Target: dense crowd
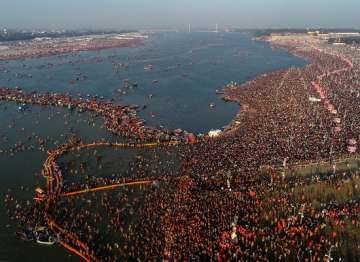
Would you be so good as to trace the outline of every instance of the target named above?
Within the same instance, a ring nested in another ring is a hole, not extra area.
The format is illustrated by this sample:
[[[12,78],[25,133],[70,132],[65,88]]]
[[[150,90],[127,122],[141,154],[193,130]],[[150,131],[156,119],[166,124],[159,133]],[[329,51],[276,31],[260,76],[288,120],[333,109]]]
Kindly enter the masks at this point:
[[[269,166],[287,169],[287,166],[325,160],[332,164],[334,160],[348,154],[349,139],[354,146],[359,135],[353,132],[358,124],[354,123],[357,105],[346,97],[340,104],[338,100],[346,85],[353,86],[359,84],[350,76],[357,67],[351,68],[341,57],[311,48],[291,50],[310,60],[311,64],[301,69],[293,68],[260,77],[239,88],[229,88],[225,90],[225,99],[240,102],[241,110],[228,132],[220,138],[195,145],[186,155],[183,164],[183,173],[188,175],[188,179],[182,185],[173,201],[173,210],[168,215],[168,221],[163,230],[169,234],[166,250],[170,258],[193,259],[215,258],[221,260],[293,260],[297,259],[315,261],[329,258],[332,249],[339,246],[339,240],[336,236],[336,232],[328,232],[334,214],[343,207],[337,206],[336,211],[332,202],[321,210],[315,210],[313,206],[291,200],[289,192],[290,181],[275,183],[283,180],[282,176],[262,173],[258,170]],[[328,107],[313,85],[321,74],[325,74],[319,85],[326,90],[326,99],[336,106],[336,114],[329,112]],[[359,204],[356,199],[346,205],[355,207]],[[326,80],[340,78],[343,82]],[[271,192],[279,192],[272,199]],[[327,87],[327,82],[332,82],[332,87]],[[346,120],[346,114],[354,114]],[[340,129],[338,121],[334,118],[340,118]],[[352,127],[352,133],[347,131]]]
[[[20,88],[14,89],[4,88],[0,88],[0,100],[13,101],[22,104],[31,104],[45,106],[56,106],[69,108],[69,110],[77,109],[78,111],[83,112],[88,111],[104,118],[106,129],[113,133],[123,137],[132,138],[136,141],[157,140],[165,141],[174,140],[184,140],[186,138],[182,130],[172,131],[157,129],[145,126],[145,120],[140,119],[137,115],[136,111],[137,110],[130,106],[123,106],[117,105],[111,102],[103,101],[96,97],[74,98],[66,94],[49,93],[43,94],[38,94],[35,92],[26,95]]]
[[[241,110],[227,131],[217,138],[203,140],[196,144],[161,148],[166,154],[171,155],[174,149],[182,160],[179,170],[170,172],[173,162],[155,158],[151,162],[139,156],[128,165],[134,178],[150,178],[154,180],[153,184],[144,188],[132,187],[118,193],[105,193],[82,195],[76,198],[60,198],[45,212],[65,228],[75,234],[92,249],[90,254],[104,261],[127,260],[157,260],[161,258],[166,260],[271,261],[327,261],[345,256],[341,250],[345,236],[338,233],[346,227],[359,228],[359,167],[343,172],[336,169],[340,158],[348,156],[357,151],[356,144],[360,137],[358,120],[360,111],[357,100],[360,95],[357,58],[353,58],[353,67],[339,55],[330,53],[323,45],[317,48],[303,44],[284,45],[298,55],[306,58],[312,63],[303,68],[293,68],[262,76],[239,87],[229,87],[224,90],[224,99],[240,102]],[[108,129],[118,134],[130,136],[135,133],[142,139],[159,139],[159,132],[147,129],[131,109],[93,100],[71,100],[68,96],[55,94],[41,95],[24,95],[18,90],[1,89],[0,98],[36,104],[73,106],[83,110],[90,110],[104,116]],[[10,210],[15,210],[14,216],[26,223],[44,223],[41,202],[34,207],[17,208],[11,195],[5,197]],[[321,203],[317,205],[305,196],[307,186],[325,187],[332,192],[340,192],[347,184],[352,189],[342,202],[324,197],[315,200]],[[88,177],[83,185],[66,180],[70,171],[62,166],[65,190],[69,191],[118,182],[123,178],[118,176],[102,177]],[[309,174],[301,176],[293,175],[290,169],[316,161],[327,162],[332,168],[331,172]],[[80,176],[86,173],[86,164],[80,164],[79,171],[71,174]],[[347,58],[351,50],[340,50]],[[358,238],[354,238],[355,245],[359,246]],[[353,254],[357,255],[359,251],[353,249]],[[351,145],[355,151],[349,149]]]
[[[18,41],[13,42],[5,49],[0,51],[0,60],[22,59],[27,58],[36,58],[82,51],[93,50],[98,50],[115,48],[136,47],[142,42],[142,38],[130,36],[130,34],[127,38],[115,37],[109,34],[107,37],[99,38],[67,38],[67,42],[64,38],[54,39],[43,39],[40,41],[28,41],[24,42]]]

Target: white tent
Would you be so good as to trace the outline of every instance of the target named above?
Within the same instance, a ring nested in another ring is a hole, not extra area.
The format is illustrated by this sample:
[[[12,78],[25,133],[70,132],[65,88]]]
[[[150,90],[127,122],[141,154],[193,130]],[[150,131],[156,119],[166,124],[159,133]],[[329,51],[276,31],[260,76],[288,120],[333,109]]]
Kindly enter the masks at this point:
[[[222,132],[222,131],[218,129],[219,130],[212,130],[208,132],[209,137],[215,137],[219,136]]]

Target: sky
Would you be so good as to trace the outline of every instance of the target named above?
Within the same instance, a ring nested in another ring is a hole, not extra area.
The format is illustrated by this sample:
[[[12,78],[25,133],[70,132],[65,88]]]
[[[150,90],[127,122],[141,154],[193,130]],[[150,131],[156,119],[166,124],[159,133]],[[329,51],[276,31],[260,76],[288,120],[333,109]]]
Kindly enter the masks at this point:
[[[191,22],[193,28],[213,28],[217,22],[220,28],[228,27],[245,28],[304,28],[308,27],[353,28],[360,28],[360,0],[37,0],[36,0],[0,0],[0,27],[30,29],[34,28],[55,29],[106,29],[186,29]]]

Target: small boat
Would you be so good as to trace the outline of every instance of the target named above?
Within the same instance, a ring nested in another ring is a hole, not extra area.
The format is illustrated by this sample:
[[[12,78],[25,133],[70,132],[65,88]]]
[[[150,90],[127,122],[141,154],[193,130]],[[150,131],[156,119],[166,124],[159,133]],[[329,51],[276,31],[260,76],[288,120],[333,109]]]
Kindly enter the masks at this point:
[[[153,65],[151,64],[144,66],[144,70],[146,71],[150,71],[153,70]]]
[[[46,194],[44,190],[39,187],[35,189],[35,193],[34,200],[44,200],[46,198]]]
[[[215,103],[210,103],[209,106],[210,108],[214,108],[216,106]]]
[[[135,105],[130,105],[129,108],[135,110],[139,108],[139,105],[133,104]]]
[[[26,111],[27,107],[28,108],[26,104],[24,103],[18,106],[18,110],[22,112],[25,111]]]
[[[39,238],[36,239],[36,243],[44,245],[54,245],[57,241],[57,239],[56,238],[52,236],[48,236],[48,237],[43,239],[42,237],[41,239]]]
[[[34,234],[36,241],[36,243],[43,245],[54,245],[58,240],[56,237],[51,234],[46,227],[38,227],[36,228],[35,229]]]

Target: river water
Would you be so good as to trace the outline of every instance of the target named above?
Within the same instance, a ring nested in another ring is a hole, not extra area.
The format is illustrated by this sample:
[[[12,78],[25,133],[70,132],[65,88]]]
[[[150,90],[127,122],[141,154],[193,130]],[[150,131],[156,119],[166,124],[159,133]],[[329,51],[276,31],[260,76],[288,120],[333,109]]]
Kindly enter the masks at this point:
[[[107,100],[113,99],[114,103],[127,104],[137,104],[142,109],[138,114],[152,126],[164,126],[170,129],[180,128],[196,133],[204,133],[213,128],[218,129],[228,124],[235,115],[239,108],[237,104],[223,102],[215,92],[231,81],[241,83],[253,79],[258,75],[293,66],[306,66],[305,61],[291,55],[284,50],[271,48],[268,43],[253,41],[251,33],[161,33],[152,35],[139,47],[86,52],[42,58],[0,62],[0,85],[13,88],[19,86],[26,91],[51,92],[64,92],[76,96],[96,95]],[[1,197],[10,190],[22,198],[32,199],[34,187],[39,183],[39,172],[46,157],[46,150],[66,141],[71,134],[75,134],[88,142],[100,138],[112,140],[120,140],[106,132],[102,127],[102,120],[92,118],[86,114],[80,114],[63,109],[31,107],[25,112],[19,112],[16,105],[9,103],[0,103],[0,149],[8,153],[0,153],[0,191]],[[47,261],[51,259],[55,261],[76,260],[78,259],[57,247],[44,247],[18,240],[14,237],[15,224],[6,214],[5,208],[0,204],[0,261]],[[20,141],[26,149],[20,153],[11,153],[11,148]],[[214,108],[209,107],[210,102],[214,104]],[[21,186],[29,187],[20,191]],[[130,88],[136,81],[137,85]]]

